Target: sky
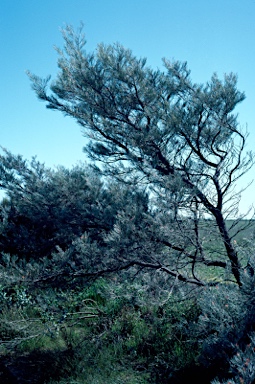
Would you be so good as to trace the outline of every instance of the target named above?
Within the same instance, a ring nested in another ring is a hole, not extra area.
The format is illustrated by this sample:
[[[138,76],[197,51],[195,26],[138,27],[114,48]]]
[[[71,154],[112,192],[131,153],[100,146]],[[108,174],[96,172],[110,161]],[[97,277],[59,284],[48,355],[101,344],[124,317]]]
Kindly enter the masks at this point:
[[[46,105],[38,100],[31,88],[30,82],[26,74],[26,69],[41,77],[52,75],[53,80],[57,73],[57,54],[54,46],[63,47],[61,28],[70,23],[76,30],[83,21],[87,44],[86,51],[93,51],[99,43],[111,44],[118,42],[132,50],[135,55],[147,58],[147,64],[153,68],[162,68],[162,58],[187,61],[193,81],[199,83],[207,82],[215,71],[221,79],[227,73],[233,72],[238,74],[238,88],[246,93],[246,99],[238,108],[240,126],[249,132],[247,143],[247,150],[254,150],[255,133],[255,0],[95,0],[0,0],[0,77],[1,81],[0,94],[0,145],[15,154],[21,154],[28,160],[33,156],[50,167],[61,165],[71,167],[81,161],[87,161],[82,149],[86,143],[78,125],[70,118],[63,115],[59,112],[46,109]],[[240,207],[242,212],[246,211],[250,205],[255,204],[255,181],[248,190],[244,192]],[[245,187],[255,176],[255,167],[242,180],[239,187]]]

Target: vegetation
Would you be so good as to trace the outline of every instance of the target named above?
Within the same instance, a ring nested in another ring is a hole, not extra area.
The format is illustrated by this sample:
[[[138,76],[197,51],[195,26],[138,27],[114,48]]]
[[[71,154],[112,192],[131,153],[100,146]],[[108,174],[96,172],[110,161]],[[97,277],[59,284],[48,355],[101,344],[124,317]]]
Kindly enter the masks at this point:
[[[234,192],[235,182],[253,165],[253,154],[244,154],[246,135],[241,130],[234,112],[235,106],[245,98],[237,89],[237,78],[227,74],[222,82],[214,75],[206,85],[193,84],[186,64],[164,60],[165,72],[148,68],[144,59],[138,59],[120,45],[110,46],[99,45],[96,53],[88,54],[84,48],[85,40],[81,33],[76,35],[69,26],[64,32],[65,46],[63,51],[59,50],[59,75],[48,91],[48,82],[30,73],[33,87],[39,98],[46,101],[49,108],[59,110],[75,118],[91,141],[85,149],[92,162],[88,165],[80,165],[68,170],[63,167],[49,169],[35,159],[30,162],[3,149],[0,159],[0,187],[6,192],[0,206],[0,350],[1,354],[0,377],[5,383],[108,383],[125,383],[129,384],[202,382],[207,383],[251,383],[255,380],[254,369],[255,318],[254,303],[254,223],[238,215],[239,194]]]

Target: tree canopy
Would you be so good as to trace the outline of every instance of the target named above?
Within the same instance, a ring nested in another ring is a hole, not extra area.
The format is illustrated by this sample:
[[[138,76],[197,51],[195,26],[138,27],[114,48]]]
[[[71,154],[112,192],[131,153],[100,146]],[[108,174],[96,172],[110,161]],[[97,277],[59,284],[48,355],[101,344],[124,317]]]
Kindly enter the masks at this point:
[[[164,70],[154,70],[147,65],[145,59],[137,58],[127,49],[118,44],[107,46],[100,44],[94,53],[87,53],[85,49],[85,38],[81,32],[76,34],[70,26],[63,33],[65,44],[63,51],[59,49],[59,72],[56,80],[52,82],[48,93],[49,78],[45,80],[31,74],[32,85],[39,98],[47,102],[47,108],[58,110],[76,119],[82,127],[84,135],[91,140],[84,150],[92,160],[104,163],[103,173],[114,177],[123,182],[146,186],[155,198],[154,204],[161,210],[171,212],[173,221],[183,218],[193,218],[193,242],[196,242],[196,250],[189,255],[193,261],[225,266],[229,261],[234,279],[240,284],[240,262],[229,231],[226,225],[226,210],[230,197],[233,210],[236,215],[236,203],[230,195],[236,180],[248,170],[253,163],[253,156],[250,152],[244,156],[246,135],[240,127],[234,109],[246,97],[237,88],[237,77],[233,74],[225,75],[221,81],[215,73],[207,84],[195,84],[191,80],[187,64],[163,59]],[[225,252],[225,256],[219,260],[205,261],[205,255],[199,233],[197,222],[203,216],[213,220],[220,235]],[[182,244],[178,244],[175,236],[174,242],[169,241],[169,248],[182,254],[188,249]]]

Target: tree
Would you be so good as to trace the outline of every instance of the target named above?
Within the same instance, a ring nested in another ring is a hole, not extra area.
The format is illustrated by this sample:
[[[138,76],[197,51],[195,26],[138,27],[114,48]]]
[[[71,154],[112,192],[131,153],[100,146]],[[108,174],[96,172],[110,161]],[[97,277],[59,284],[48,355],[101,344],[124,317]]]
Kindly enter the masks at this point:
[[[237,88],[237,77],[233,74],[226,75],[222,81],[214,74],[209,82],[204,85],[192,83],[186,63],[173,62],[163,59],[165,70],[154,70],[147,66],[145,59],[138,59],[128,50],[118,44],[111,46],[99,45],[95,53],[87,53],[84,48],[86,40],[80,31],[77,35],[70,26],[63,31],[65,43],[64,50],[59,50],[59,72],[57,78],[50,86],[51,93],[48,93],[49,78],[45,80],[29,73],[33,87],[40,99],[46,101],[48,108],[58,110],[76,119],[83,129],[84,135],[91,140],[85,150],[91,159],[104,163],[104,174],[113,176],[118,180],[130,184],[146,185],[151,195],[155,209],[165,214],[165,231],[157,230],[151,237],[155,244],[161,244],[165,253],[172,258],[171,273],[182,281],[188,278],[181,272],[177,260],[184,257],[190,268],[188,276],[192,275],[192,281],[203,284],[195,271],[197,265],[216,266],[224,269],[230,264],[231,272],[237,284],[241,285],[241,264],[233,239],[233,234],[226,225],[227,207],[232,206],[232,214],[236,212],[236,196],[232,193],[235,182],[253,165],[253,156],[250,152],[243,156],[246,138],[239,125],[233,109],[246,97]],[[208,250],[203,243],[204,232],[200,229],[205,217],[210,219],[210,227],[214,226],[220,236],[223,254],[208,259]],[[168,267],[162,262],[158,262],[158,268]]]

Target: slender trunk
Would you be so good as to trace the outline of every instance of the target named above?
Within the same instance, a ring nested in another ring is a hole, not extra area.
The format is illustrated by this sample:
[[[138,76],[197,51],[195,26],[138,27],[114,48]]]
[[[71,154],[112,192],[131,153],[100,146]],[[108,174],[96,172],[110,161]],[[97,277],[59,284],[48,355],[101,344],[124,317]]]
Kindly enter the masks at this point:
[[[241,266],[239,262],[238,255],[235,249],[232,244],[229,232],[226,226],[226,222],[224,218],[221,210],[219,206],[222,206],[222,201],[220,205],[218,200],[218,206],[217,208],[213,206],[203,193],[198,189],[196,189],[196,194],[203,204],[214,217],[226,250],[227,256],[230,261],[231,265],[231,270],[235,279],[237,283],[240,287],[242,286],[241,279],[241,273],[240,275]],[[218,198],[222,200],[222,193],[219,189],[218,194]],[[188,186],[193,185],[188,181],[184,180]]]
[[[224,243],[225,248],[229,259],[231,263],[231,270],[233,274],[238,285],[240,286],[242,285],[240,272],[241,266],[239,262],[238,256],[236,251],[232,244],[228,229],[227,229],[225,220],[224,219],[221,211],[217,210],[217,212],[214,212],[214,216],[222,238]]]
[[[196,187],[188,177],[183,176],[182,180],[187,187],[194,193],[202,203],[207,210],[213,215],[216,220],[217,225],[226,250],[227,256],[230,261],[231,265],[231,270],[236,281],[239,286],[242,286],[241,279],[241,273],[240,275],[241,266],[239,262],[238,256],[236,251],[232,244],[230,236],[227,228],[226,223],[221,211],[222,205],[223,192],[221,190],[219,184],[219,167],[217,167],[216,172],[214,178],[214,182],[217,190],[218,196],[218,204],[216,208],[207,198],[202,191],[200,191],[198,187]],[[156,147],[155,156],[154,156],[158,161],[156,168],[161,175],[175,175],[175,169],[171,166],[169,162],[163,155],[159,148]],[[155,145],[151,146],[155,149]]]

